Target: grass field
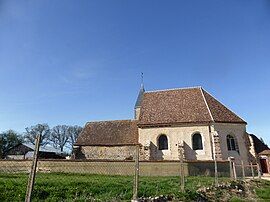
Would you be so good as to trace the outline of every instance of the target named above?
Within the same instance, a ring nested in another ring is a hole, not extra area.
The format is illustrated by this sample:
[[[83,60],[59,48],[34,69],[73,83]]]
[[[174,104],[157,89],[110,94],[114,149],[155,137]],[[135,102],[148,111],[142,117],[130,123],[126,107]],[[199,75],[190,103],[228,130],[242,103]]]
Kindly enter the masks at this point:
[[[70,174],[52,173],[48,174],[42,173],[38,173],[36,179],[33,195],[33,201],[90,201],[94,200],[103,201],[128,201],[132,198],[133,180],[132,176],[108,176],[104,175]],[[186,191],[183,193],[179,192],[179,177],[141,177],[139,181],[139,197],[153,197],[163,195],[169,196],[175,199],[189,201],[196,200],[200,194],[196,191],[202,187],[211,187],[214,182],[212,177],[190,177],[186,178]],[[26,174],[0,174],[0,201],[24,201],[28,175]],[[256,188],[260,198],[266,199],[270,198],[270,183],[265,182],[265,185]],[[230,179],[226,178],[220,179],[220,183],[228,183]]]

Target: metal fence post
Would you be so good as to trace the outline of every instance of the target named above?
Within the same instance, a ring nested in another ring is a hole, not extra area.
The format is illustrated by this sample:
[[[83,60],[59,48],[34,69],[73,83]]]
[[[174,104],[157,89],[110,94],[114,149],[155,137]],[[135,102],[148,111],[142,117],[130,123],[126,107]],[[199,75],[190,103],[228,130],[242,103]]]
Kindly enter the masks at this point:
[[[136,145],[135,158],[135,164],[134,169],[135,167],[134,174],[134,178],[133,193],[133,197],[132,201],[138,201],[138,188],[139,172],[139,145]]]
[[[27,190],[25,200],[25,202],[31,202],[31,197],[34,185],[35,179],[36,170],[38,157],[39,151],[39,149],[41,136],[40,134],[38,135],[37,136],[35,142],[35,147],[34,154],[32,162],[31,170],[29,176]]]

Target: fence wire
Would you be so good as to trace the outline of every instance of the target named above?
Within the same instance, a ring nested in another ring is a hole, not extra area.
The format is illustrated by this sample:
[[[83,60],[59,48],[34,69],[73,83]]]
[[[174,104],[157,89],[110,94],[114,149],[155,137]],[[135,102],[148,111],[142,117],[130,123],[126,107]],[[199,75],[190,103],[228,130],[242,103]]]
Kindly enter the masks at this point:
[[[88,160],[84,159],[80,160],[59,160],[39,159],[37,165],[35,180],[35,184],[32,195],[32,201],[129,201],[133,199],[144,201],[157,199],[170,200],[176,199],[181,200],[189,200],[192,194],[196,195],[198,190],[202,187],[210,187],[215,185],[215,166],[213,161],[206,161],[202,162],[196,161],[138,161],[138,148],[135,148],[130,160],[109,159],[103,160]],[[32,164],[32,160],[0,160],[0,201],[24,201],[26,193],[28,179]],[[228,161],[217,162],[218,178],[218,183],[221,184],[235,178],[239,179],[256,178],[260,175],[259,167],[257,164],[243,163],[235,163],[234,165]]]
[[[254,179],[256,177],[260,177],[261,173],[260,169],[258,164],[254,164],[250,163],[251,164],[235,164],[235,178],[237,179],[241,179],[252,178]]]

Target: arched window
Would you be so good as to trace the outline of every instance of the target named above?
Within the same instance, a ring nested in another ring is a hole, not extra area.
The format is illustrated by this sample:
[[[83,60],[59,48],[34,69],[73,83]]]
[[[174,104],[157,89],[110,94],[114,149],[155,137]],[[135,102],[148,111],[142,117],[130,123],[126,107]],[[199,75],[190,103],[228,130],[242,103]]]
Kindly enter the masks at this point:
[[[168,150],[168,140],[166,135],[160,135],[158,139],[158,149],[161,150]]]
[[[227,147],[229,151],[238,151],[239,152],[237,141],[232,135],[227,135]]]
[[[193,150],[203,150],[202,137],[200,133],[196,133],[192,136],[192,140]]]

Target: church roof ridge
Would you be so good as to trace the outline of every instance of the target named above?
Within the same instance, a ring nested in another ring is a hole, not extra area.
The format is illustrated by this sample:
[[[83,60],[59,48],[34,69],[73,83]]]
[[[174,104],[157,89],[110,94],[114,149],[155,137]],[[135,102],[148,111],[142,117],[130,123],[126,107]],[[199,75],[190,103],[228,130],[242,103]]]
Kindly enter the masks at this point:
[[[191,87],[187,87],[175,88],[164,89],[156,90],[145,91],[145,93],[150,93],[161,92],[168,91],[181,90],[196,89],[202,89],[202,86],[195,86]]]
[[[138,121],[134,119],[120,119],[118,120],[97,120],[89,121],[85,124],[88,125],[86,124],[96,123],[111,122],[121,122],[134,121]]]
[[[205,97],[205,93],[208,94],[218,102],[229,111],[237,117],[241,119],[243,122],[247,124],[247,123],[241,116],[234,112],[231,108],[227,107],[227,105],[223,103],[223,102],[218,99],[212,94],[203,88],[201,88],[203,96],[206,102],[212,117],[213,117],[212,113],[209,107],[209,104]]]
[[[202,88],[200,88],[201,93],[203,97],[203,99],[209,112],[209,116],[210,115],[213,122],[215,122],[214,117],[213,119],[213,115],[211,111],[208,103],[203,92],[204,92],[204,89]]]

